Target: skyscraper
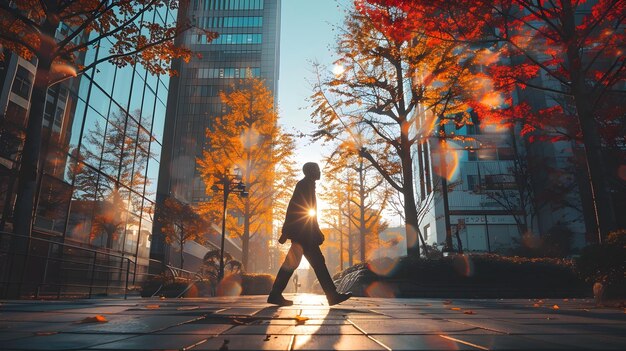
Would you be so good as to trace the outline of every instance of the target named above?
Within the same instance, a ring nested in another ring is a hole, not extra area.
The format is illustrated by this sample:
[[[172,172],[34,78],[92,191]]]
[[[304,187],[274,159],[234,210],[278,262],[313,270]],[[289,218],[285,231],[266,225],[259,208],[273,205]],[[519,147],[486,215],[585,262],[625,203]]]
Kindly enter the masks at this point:
[[[180,62],[176,68],[180,75],[171,79],[162,159],[157,196],[160,201],[169,195],[189,203],[197,203],[208,199],[203,182],[197,170],[196,160],[202,153],[206,140],[205,133],[213,118],[225,112],[218,94],[236,80],[252,76],[264,79],[269,89],[276,95],[278,84],[280,21],[280,0],[191,0],[187,9],[181,9],[180,16],[186,16],[197,28],[187,31],[180,39],[181,44],[186,45],[198,54],[188,63]],[[156,235],[153,249],[153,257],[162,260],[167,256],[161,237]],[[211,41],[205,31],[218,33],[219,37]]]

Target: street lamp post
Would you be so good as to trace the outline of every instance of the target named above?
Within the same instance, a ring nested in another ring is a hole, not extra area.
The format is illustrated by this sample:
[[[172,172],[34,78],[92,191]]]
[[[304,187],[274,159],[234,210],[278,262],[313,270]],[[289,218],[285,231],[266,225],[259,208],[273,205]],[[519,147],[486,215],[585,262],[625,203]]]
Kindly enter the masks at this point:
[[[221,190],[215,183],[212,187],[213,191],[223,190],[223,212],[221,236],[220,253],[220,264],[218,274],[218,281],[222,280],[224,276],[224,257],[225,235],[226,227],[227,205],[228,197],[231,192],[237,193],[242,197],[247,197],[248,193],[244,184],[238,175],[233,176],[226,172],[221,178],[219,183],[223,186]]]

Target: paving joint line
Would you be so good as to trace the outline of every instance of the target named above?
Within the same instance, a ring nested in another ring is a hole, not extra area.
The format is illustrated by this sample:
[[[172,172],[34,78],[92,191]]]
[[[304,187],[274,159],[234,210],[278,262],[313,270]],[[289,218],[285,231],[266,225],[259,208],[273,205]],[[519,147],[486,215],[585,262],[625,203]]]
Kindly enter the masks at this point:
[[[382,342],[375,338],[369,334],[364,330],[358,326],[351,320],[348,318],[346,318],[346,322],[347,321],[354,327],[362,333],[371,340],[373,341],[388,351],[392,351],[393,350]]]
[[[482,350],[486,350],[488,351],[489,349],[485,347],[466,341],[445,335],[439,334],[438,336],[445,339],[452,341],[453,341]]]

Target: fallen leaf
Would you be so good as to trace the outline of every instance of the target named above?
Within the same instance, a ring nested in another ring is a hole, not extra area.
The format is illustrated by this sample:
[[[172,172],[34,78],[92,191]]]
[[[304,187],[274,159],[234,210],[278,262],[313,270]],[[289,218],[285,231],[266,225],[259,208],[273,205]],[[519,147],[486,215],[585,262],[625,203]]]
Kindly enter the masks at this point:
[[[471,315],[476,314],[471,310],[467,310],[463,312],[465,313],[463,314],[467,314]]]
[[[533,307],[539,307],[541,306],[537,303],[533,304]]]
[[[569,300],[570,299],[566,298],[562,300],[565,302],[568,302]]]
[[[555,304],[555,305],[552,306],[553,311],[554,310],[558,310],[559,308],[559,306]]]
[[[148,309],[159,309],[160,307],[160,305],[154,304],[152,305],[146,305],[145,308]]]
[[[58,332],[56,331],[43,331],[39,332],[35,332],[34,335],[39,336],[46,336],[58,334]]]
[[[456,307],[452,307],[451,310],[460,311],[461,309],[462,308]]]
[[[296,315],[294,318],[296,321],[296,325],[301,325],[305,323],[305,322],[310,319],[308,317],[304,317],[300,315]]]
[[[80,321],[80,323],[104,323],[108,322],[106,318],[104,316],[100,315],[97,315],[93,317],[87,317]]]
[[[194,310],[199,308],[199,306],[185,306],[177,308],[177,310],[187,311],[188,310]]]
[[[443,303],[444,305],[448,305],[452,304],[452,301],[450,300],[444,300]]]
[[[161,296],[160,299],[163,300],[166,298],[163,296]]]

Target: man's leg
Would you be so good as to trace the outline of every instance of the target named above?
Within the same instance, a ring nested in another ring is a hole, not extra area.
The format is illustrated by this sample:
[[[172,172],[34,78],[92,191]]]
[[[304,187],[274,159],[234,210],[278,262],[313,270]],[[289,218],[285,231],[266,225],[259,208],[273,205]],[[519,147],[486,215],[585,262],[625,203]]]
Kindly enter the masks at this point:
[[[350,298],[353,294],[349,293],[338,293],[326,266],[325,263],[325,259],[318,245],[310,246],[304,247],[304,254],[307,259],[313,268],[320,284],[326,295],[329,305],[334,305],[342,302]]]
[[[332,296],[333,294],[337,294],[336,288],[327,268],[325,264],[325,259],[318,245],[314,245],[312,246],[306,246],[304,249],[304,255],[314,270],[320,284],[326,296]]]
[[[282,293],[286,287],[293,273],[300,263],[302,258],[303,252],[302,246],[298,243],[292,242],[291,246],[283,263],[277,274],[276,278],[271,291],[268,297],[268,303],[271,303],[281,305],[291,305],[293,302],[282,297]]]

